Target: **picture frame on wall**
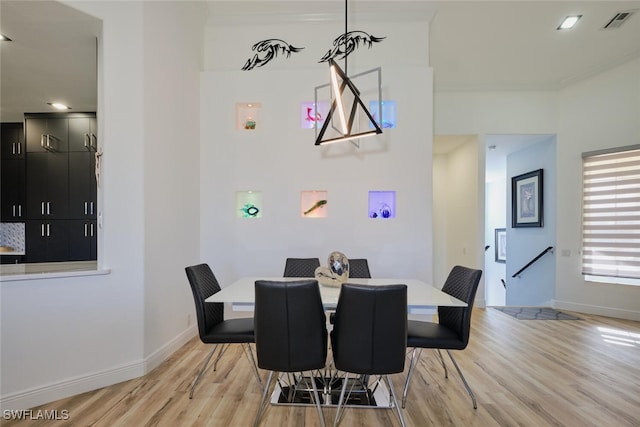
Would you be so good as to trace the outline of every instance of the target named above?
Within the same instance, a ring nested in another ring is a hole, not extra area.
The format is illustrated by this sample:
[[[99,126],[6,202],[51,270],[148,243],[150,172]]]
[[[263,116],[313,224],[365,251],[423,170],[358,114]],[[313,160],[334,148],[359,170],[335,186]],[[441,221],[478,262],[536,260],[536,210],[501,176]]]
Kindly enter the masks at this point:
[[[495,228],[495,261],[501,263],[506,263],[506,228]]]
[[[543,169],[539,169],[534,171],[512,177],[511,187],[512,193],[512,228],[529,227],[543,227]]]

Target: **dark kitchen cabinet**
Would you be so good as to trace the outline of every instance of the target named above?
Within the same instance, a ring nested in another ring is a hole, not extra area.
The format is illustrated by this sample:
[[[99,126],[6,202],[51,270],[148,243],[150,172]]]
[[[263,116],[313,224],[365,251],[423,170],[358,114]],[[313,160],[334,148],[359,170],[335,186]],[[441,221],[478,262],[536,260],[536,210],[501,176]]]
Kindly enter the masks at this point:
[[[52,152],[45,153],[28,153],[26,164],[26,182],[27,192],[26,197],[27,219],[67,219],[69,210],[68,153]]]
[[[0,123],[0,159],[20,159],[24,160],[26,149],[24,137],[23,124],[22,122],[15,123]]]
[[[25,135],[27,148],[27,152],[31,153],[56,152],[68,152],[69,121],[66,117],[62,118],[59,114],[30,114],[25,116]]]
[[[69,232],[69,220],[27,220],[25,225],[26,239],[26,262],[32,263],[43,262],[60,262],[69,260],[70,237]]]
[[[68,226],[70,242],[69,243],[69,261],[84,261],[97,259],[97,224],[95,220],[70,220]]]
[[[77,151],[96,151],[97,147],[97,121],[96,117],[74,117],[69,118],[69,140],[68,149],[70,152]]]
[[[23,129],[23,123],[2,123],[0,129],[0,144],[1,148],[0,163],[0,221],[6,222],[15,221],[22,221],[26,217],[25,194],[25,149]]]
[[[69,213],[68,217],[71,219],[95,219],[97,211],[96,200],[97,202],[97,185],[95,175],[95,152],[89,152],[85,150],[85,152],[69,152]]]

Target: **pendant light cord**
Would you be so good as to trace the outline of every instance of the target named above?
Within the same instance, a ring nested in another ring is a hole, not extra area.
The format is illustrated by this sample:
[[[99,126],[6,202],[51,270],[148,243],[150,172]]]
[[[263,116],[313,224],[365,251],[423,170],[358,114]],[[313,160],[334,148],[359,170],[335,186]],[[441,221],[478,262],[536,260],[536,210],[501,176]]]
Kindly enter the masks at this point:
[[[347,27],[348,17],[348,11],[347,6],[348,0],[345,0],[345,27],[344,40],[345,66],[344,68],[345,76],[348,76],[348,71],[347,60],[348,62],[347,55],[347,37],[348,31]]]

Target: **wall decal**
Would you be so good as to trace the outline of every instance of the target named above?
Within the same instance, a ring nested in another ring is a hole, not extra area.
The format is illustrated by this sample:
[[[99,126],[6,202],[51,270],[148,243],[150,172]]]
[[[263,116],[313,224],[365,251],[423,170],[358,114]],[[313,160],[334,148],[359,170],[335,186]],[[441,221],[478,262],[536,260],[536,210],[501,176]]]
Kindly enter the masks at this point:
[[[344,34],[342,34],[334,40],[333,45],[334,47],[323,56],[319,62],[325,62],[331,59],[337,60],[345,58],[347,56],[360,46],[361,43],[369,48],[375,43],[380,42],[387,37],[377,37],[369,34],[363,31],[351,31]]]
[[[247,61],[241,69],[246,71],[251,70],[257,67],[261,67],[265,65],[278,55],[278,53],[286,54],[287,59],[292,54],[300,51],[305,48],[298,48],[280,39],[267,39],[257,43],[252,46],[252,51],[257,51],[252,58],[247,60]]]

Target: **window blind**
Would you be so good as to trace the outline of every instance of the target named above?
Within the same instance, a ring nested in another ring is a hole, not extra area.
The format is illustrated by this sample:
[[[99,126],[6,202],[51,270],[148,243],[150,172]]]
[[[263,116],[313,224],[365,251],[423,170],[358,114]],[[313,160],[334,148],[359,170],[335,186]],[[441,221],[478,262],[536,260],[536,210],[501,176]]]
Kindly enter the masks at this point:
[[[617,151],[602,153],[583,153],[583,227],[582,274],[589,275],[628,278],[640,278],[640,146],[635,146],[630,149],[621,149]]]

